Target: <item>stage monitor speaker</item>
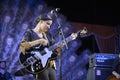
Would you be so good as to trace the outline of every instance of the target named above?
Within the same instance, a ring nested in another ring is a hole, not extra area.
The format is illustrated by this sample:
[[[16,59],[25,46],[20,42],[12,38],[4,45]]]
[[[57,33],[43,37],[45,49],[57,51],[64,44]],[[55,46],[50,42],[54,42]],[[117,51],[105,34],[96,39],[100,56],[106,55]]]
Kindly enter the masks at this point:
[[[87,80],[107,80],[108,77],[112,75],[112,68],[108,68],[96,67],[91,67],[93,68],[89,68],[88,71],[87,76]]]
[[[103,53],[95,53],[91,55],[90,54],[89,61],[89,67],[96,67],[94,66],[99,67],[113,67],[114,61],[118,56],[117,54]]]

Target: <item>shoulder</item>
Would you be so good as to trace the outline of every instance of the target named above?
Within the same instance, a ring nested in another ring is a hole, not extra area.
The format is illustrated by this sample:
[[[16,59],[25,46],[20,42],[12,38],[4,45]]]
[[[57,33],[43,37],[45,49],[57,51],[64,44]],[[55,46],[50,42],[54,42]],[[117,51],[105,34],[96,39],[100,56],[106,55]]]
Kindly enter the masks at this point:
[[[32,32],[32,30],[31,29],[27,29],[24,34],[25,35],[31,34]]]

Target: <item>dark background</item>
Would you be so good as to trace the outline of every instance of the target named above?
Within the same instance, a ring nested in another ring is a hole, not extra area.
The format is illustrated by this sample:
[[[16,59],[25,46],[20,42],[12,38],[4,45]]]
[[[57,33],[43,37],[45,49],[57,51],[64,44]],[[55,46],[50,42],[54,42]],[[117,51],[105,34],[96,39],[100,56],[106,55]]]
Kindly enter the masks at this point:
[[[116,4],[117,2],[101,0],[73,0],[75,1],[71,0],[45,0],[49,6],[52,6],[56,8],[60,8],[60,13],[65,14],[63,15],[67,16],[68,20],[75,22],[81,22],[93,24],[97,24],[111,26],[115,26],[119,24],[120,24],[120,17],[118,11],[119,13],[119,9],[118,5],[120,4]]]

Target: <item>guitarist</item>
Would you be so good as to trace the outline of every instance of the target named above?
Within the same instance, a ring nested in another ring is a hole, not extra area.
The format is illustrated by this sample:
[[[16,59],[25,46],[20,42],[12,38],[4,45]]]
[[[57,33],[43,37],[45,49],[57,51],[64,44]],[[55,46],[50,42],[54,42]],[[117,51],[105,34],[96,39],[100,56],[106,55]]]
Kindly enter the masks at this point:
[[[52,35],[49,33],[48,32],[48,28],[49,30],[52,23],[53,23],[53,19],[51,18],[50,18],[44,14],[42,15],[40,15],[35,21],[36,26],[35,27],[34,29],[30,29],[26,30],[26,31],[23,37],[20,47],[21,51],[23,55],[30,54],[26,52],[31,52],[37,49],[39,49],[40,50],[46,48],[44,47],[48,47],[54,44],[55,44],[55,42]],[[55,68],[56,70],[55,59],[57,58],[50,60],[46,69],[43,71],[37,74],[33,74],[37,80],[56,80],[56,73]],[[55,53],[55,54],[51,56],[57,57],[59,54],[60,56],[61,50],[60,48],[57,48],[51,52]],[[76,40],[77,34],[73,33],[72,35],[71,33],[71,37],[74,41],[75,38]],[[50,52],[52,51],[47,50]]]

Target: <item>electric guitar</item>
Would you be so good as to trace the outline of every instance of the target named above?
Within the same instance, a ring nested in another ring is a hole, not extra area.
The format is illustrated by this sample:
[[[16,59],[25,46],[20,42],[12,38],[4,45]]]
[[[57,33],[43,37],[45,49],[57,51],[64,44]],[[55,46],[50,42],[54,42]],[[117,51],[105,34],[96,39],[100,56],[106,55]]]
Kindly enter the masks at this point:
[[[21,53],[19,57],[19,61],[25,68],[28,72],[35,74],[39,73],[43,71],[47,68],[48,64],[49,61],[55,58],[56,57],[50,57],[53,55],[52,51],[57,48],[63,46],[61,47],[65,46],[62,44],[65,44],[67,41],[67,43],[73,40],[71,36],[68,36],[68,37],[53,45],[49,47],[45,47],[42,51],[32,51],[24,55],[21,51]],[[85,28],[81,30],[80,30],[76,33],[74,34],[77,34],[77,38],[80,33],[80,37],[85,37],[83,36],[87,33],[87,29]]]

